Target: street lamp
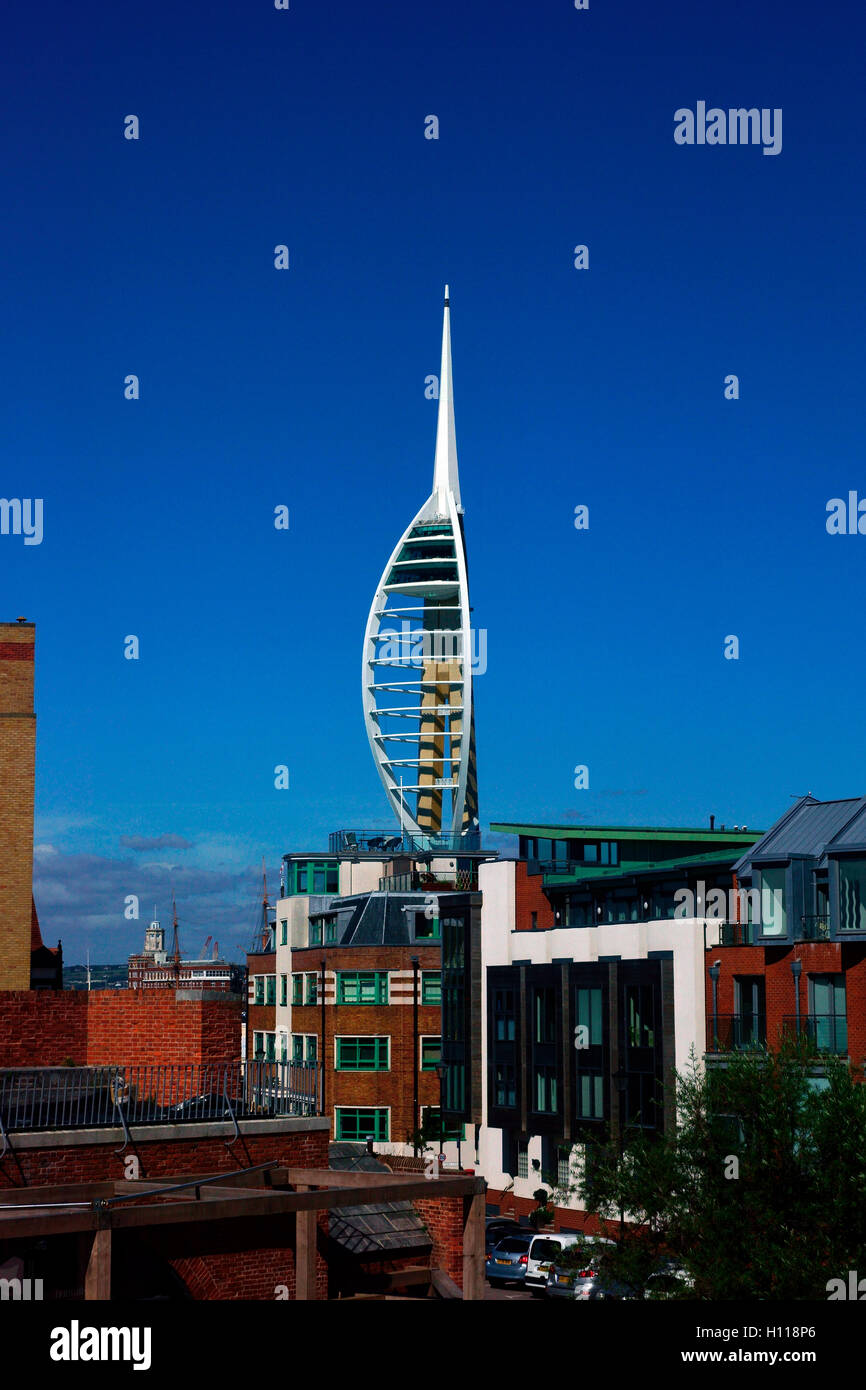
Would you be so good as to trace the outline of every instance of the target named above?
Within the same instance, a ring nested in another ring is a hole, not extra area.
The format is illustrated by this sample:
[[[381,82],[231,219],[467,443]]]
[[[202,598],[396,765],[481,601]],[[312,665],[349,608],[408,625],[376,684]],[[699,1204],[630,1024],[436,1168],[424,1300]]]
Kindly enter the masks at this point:
[[[435,1069],[439,1080],[439,1094],[440,1148],[440,1163],[444,1162],[444,1147],[445,1137],[444,1114],[444,1085],[447,1066],[441,1059],[436,1065]]]
[[[721,968],[721,961],[717,960],[709,968],[709,973],[712,981],[713,999],[713,1046],[714,1050],[718,1051],[718,984]]]

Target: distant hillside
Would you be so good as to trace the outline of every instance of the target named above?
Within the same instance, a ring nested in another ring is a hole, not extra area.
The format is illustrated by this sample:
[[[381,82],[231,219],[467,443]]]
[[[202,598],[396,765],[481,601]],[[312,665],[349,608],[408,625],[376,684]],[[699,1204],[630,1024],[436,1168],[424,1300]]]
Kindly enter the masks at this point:
[[[94,965],[90,966],[91,982],[91,989],[102,989],[118,987],[127,987],[128,971],[126,962],[119,964],[110,964]],[[63,975],[63,986],[67,989],[87,989],[87,968],[84,964],[74,966],[64,966]]]

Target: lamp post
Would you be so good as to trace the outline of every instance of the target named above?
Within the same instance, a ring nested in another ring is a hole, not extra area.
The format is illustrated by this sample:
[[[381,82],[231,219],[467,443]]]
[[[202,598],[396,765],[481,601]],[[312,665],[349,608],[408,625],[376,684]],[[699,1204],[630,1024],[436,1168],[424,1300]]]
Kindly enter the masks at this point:
[[[446,1064],[440,1060],[435,1069],[437,1073],[439,1081],[439,1094],[440,1148],[439,1161],[441,1166],[444,1162],[444,1147],[445,1137],[444,1114],[444,1086],[446,1071]]]
[[[796,959],[791,961],[790,966],[793,978],[795,997],[795,1009],[796,1031],[799,1038],[801,1028],[800,1005],[800,978],[802,971],[802,962]]]
[[[712,981],[713,1001],[713,1046],[714,1050],[718,1051],[718,985],[721,968],[721,961],[717,959],[709,968],[709,973]]]
[[[419,958],[416,954],[410,958],[413,972],[413,1151],[416,1158],[418,1154],[419,1104],[419,1058],[418,1054],[419,1042]]]

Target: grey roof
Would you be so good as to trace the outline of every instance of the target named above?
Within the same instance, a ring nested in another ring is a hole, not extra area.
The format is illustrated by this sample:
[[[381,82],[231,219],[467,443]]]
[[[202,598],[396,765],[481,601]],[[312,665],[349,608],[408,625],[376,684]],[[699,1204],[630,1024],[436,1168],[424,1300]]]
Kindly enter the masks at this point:
[[[416,939],[410,930],[409,913],[402,910],[406,907],[416,910],[423,909],[426,899],[425,893],[398,893],[381,891],[343,898],[331,905],[338,913],[340,945],[410,945]]]
[[[734,873],[748,872],[752,863],[795,856],[805,856],[820,860],[831,850],[861,845],[866,839],[866,798],[852,798],[823,802],[811,797],[803,797],[780,818],[734,866]]]
[[[381,1202],[329,1210],[329,1236],[352,1254],[396,1253],[410,1249],[414,1251],[432,1249],[432,1241],[423,1223],[410,1202]],[[329,1166],[334,1169],[364,1172],[389,1172],[387,1166],[368,1153],[365,1145],[338,1142],[329,1144]]]

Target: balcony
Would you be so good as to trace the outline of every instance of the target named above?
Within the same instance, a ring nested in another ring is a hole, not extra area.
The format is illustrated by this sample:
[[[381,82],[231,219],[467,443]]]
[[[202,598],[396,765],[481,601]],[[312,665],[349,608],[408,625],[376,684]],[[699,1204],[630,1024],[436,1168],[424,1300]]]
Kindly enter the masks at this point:
[[[478,890],[477,868],[468,870],[456,870],[446,876],[427,873],[415,870],[403,874],[379,877],[379,891],[404,892],[473,892]]]
[[[799,1016],[785,1016],[782,1021],[782,1030],[787,1033],[807,1037],[815,1048],[817,1052],[843,1056],[847,1054],[848,1046],[847,1017],[838,1015],[822,1015],[811,1014]]]
[[[754,924],[750,922],[726,921],[719,923],[720,935],[719,946],[738,946],[754,944]]]
[[[451,855],[471,852],[480,850],[480,832],[476,830],[460,835],[421,835],[405,832],[401,834],[380,830],[338,830],[329,834],[329,854],[403,854],[408,856],[433,855]]]
[[[795,927],[794,936],[795,941],[817,941],[830,939],[830,919],[828,913],[819,915],[805,915],[801,917],[799,927]]]
[[[766,1017],[762,1014],[717,1015],[715,1019],[711,1017],[707,1019],[707,1052],[727,1052],[766,1045]]]

